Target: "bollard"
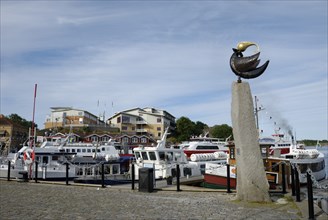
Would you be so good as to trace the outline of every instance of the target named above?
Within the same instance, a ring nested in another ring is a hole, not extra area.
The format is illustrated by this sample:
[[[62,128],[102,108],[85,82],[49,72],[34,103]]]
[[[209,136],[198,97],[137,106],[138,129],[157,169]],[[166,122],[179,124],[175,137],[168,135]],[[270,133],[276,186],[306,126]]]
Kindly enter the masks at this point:
[[[35,183],[37,183],[38,175],[38,163],[39,162],[35,161]]]
[[[291,184],[292,192],[292,196],[295,196],[295,178],[294,169],[292,164],[290,164],[291,172]]]
[[[135,186],[135,170],[134,163],[133,162],[131,168],[132,170],[131,169],[132,173],[131,171],[132,178],[132,182],[131,189],[134,190]]]
[[[285,194],[287,193],[286,188],[286,181],[285,168],[285,164],[283,163],[281,164],[282,172],[282,193]]]
[[[67,161],[66,164],[66,185],[69,185],[68,181],[69,177],[68,179],[69,175],[69,165]]]
[[[10,181],[10,175],[11,165],[11,161],[8,161],[8,170],[7,177],[7,181]]]
[[[296,189],[296,202],[300,202],[301,201],[300,198],[300,187],[299,174],[297,168],[296,169],[295,175],[296,179],[295,177],[296,181],[295,183]]]
[[[230,164],[226,164],[227,168],[227,193],[231,193],[230,177]]]
[[[177,169],[177,191],[181,191],[180,188],[180,168],[178,163],[176,167]]]
[[[105,186],[104,181],[104,163],[101,163],[101,167],[102,173],[101,178],[102,176],[102,182],[101,180],[102,184],[102,188],[106,187]]]
[[[307,218],[312,220],[316,219],[314,217],[314,211],[313,196],[313,192],[311,176],[308,171],[307,173],[307,184],[308,202],[309,218]]]

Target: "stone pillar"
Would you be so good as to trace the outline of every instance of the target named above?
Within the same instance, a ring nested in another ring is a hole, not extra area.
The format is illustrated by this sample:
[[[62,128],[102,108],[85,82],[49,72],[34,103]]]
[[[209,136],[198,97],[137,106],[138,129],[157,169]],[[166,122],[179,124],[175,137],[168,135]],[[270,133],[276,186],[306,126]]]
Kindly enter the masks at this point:
[[[263,202],[271,202],[270,196],[268,191],[269,189],[269,185],[266,176],[263,161],[260,150],[258,139],[258,133],[256,126],[254,112],[253,101],[250,88],[249,83],[245,82],[238,83],[234,82],[232,86],[232,123],[236,154],[237,178],[237,199],[242,201]]]

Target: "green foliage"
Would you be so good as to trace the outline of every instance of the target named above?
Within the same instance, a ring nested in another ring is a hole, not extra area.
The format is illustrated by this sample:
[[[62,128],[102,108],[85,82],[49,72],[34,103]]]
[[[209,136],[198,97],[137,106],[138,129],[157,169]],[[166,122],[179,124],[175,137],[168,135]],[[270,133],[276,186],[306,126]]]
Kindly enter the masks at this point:
[[[232,127],[230,127],[230,126],[226,124],[221,124],[223,125],[216,125],[210,128],[210,136],[214,138],[226,139],[227,138],[230,136],[232,136]]]
[[[11,114],[8,116],[6,117],[9,118],[12,122],[20,125],[24,127],[28,128],[32,127],[32,121],[28,121],[17,114]],[[35,124],[33,125],[37,128],[38,127],[37,124]]]
[[[185,117],[180,117],[176,122],[176,128],[177,141],[180,142],[188,140],[193,134],[193,133],[195,129],[195,123],[190,120],[189,118]]]

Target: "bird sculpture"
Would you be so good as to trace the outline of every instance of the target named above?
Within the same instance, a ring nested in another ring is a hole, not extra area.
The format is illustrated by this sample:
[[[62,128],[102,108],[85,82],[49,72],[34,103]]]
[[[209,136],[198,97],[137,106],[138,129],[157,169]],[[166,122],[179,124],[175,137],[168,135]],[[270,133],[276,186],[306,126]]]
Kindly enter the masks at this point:
[[[233,53],[230,59],[230,66],[232,70],[238,77],[238,82],[241,82],[241,78],[250,79],[255,78],[263,74],[267,67],[269,63],[269,60],[265,62],[262,66],[258,67],[257,67],[261,61],[258,59],[260,54],[259,50],[259,46],[255,43],[251,42],[240,42],[237,46],[237,48],[233,48]],[[253,46],[253,45],[257,47],[257,53],[253,55],[245,57],[244,57],[242,52],[244,52],[248,47]]]

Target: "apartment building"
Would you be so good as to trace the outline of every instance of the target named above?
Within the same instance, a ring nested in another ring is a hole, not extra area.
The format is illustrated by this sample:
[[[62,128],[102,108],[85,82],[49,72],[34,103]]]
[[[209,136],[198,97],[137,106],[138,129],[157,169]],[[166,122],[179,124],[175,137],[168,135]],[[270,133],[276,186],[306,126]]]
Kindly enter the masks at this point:
[[[46,120],[44,124],[45,125],[45,129],[55,129],[61,127],[90,127],[105,126],[104,122],[99,120],[99,118],[95,115],[89,112],[84,110],[76,109],[69,107],[52,107],[51,110],[51,114],[46,117]]]
[[[175,117],[166,111],[148,107],[144,108],[135,108],[127,110],[117,113],[108,119],[107,122],[110,126],[120,128],[121,133],[125,134],[134,135],[146,135],[152,138],[157,140],[161,138],[165,131],[166,127],[170,127],[170,129],[175,129]]]

